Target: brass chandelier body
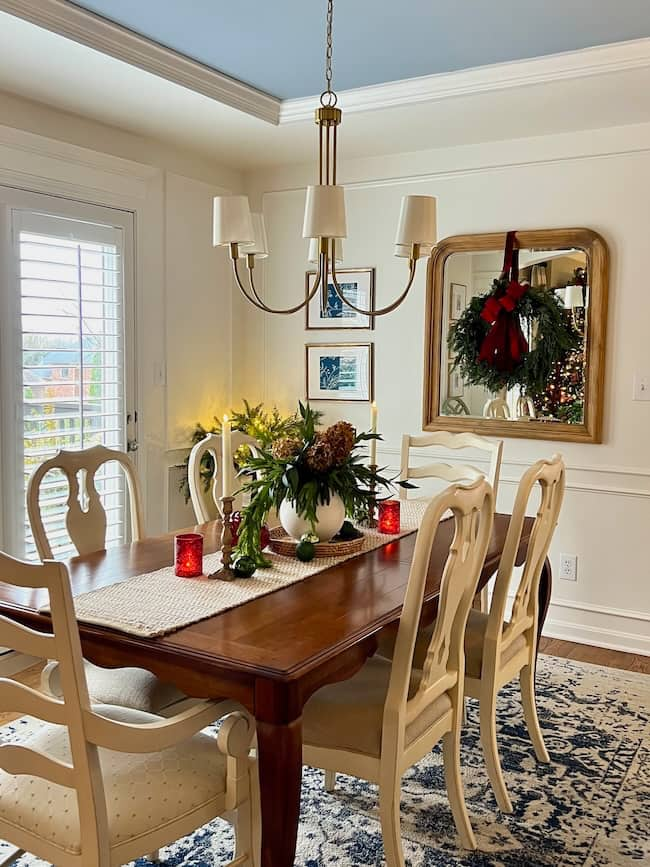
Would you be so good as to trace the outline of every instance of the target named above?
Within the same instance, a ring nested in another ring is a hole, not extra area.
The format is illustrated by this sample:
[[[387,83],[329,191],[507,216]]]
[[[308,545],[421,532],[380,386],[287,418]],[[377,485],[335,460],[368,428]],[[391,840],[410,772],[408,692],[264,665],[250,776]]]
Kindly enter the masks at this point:
[[[402,256],[408,259],[408,276],[405,288],[391,304],[379,309],[364,309],[352,303],[343,293],[336,274],[336,242],[345,236],[345,217],[343,188],[337,185],[337,136],[342,117],[341,109],[337,107],[337,95],[332,89],[332,40],[333,0],[327,0],[327,36],[325,69],[326,87],[320,98],[320,104],[315,111],[315,122],[318,128],[319,148],[318,186],[308,188],[303,237],[317,239],[318,251],[316,280],[305,298],[293,306],[286,308],[275,308],[265,302],[255,284],[254,271],[256,255],[266,255],[266,252],[247,252],[246,246],[255,248],[255,238],[233,241],[224,217],[220,218],[221,231],[215,230],[215,245],[228,245],[235,281],[247,301],[263,312],[286,315],[295,313],[306,307],[320,289],[321,309],[325,314],[330,284],[342,304],[359,314],[371,317],[387,314],[394,310],[405,300],[414,281],[418,257],[430,251],[435,241],[435,199],[427,196],[404,196],[397,242]],[[246,278],[240,273],[240,259],[245,258]],[[215,226],[217,219],[217,205],[224,200],[218,196],[215,200]]]

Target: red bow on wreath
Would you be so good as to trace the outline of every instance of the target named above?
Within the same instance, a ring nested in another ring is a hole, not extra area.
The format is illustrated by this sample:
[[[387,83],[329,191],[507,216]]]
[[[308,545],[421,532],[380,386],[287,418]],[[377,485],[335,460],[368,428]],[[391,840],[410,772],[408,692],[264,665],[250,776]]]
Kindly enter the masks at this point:
[[[516,312],[517,303],[527,291],[529,285],[518,283],[518,249],[515,249],[515,232],[507,232],[503,269],[498,287],[486,300],[480,316],[492,325],[482,342],[477,360],[484,361],[500,371],[512,371],[529,348],[521,328],[519,316]]]

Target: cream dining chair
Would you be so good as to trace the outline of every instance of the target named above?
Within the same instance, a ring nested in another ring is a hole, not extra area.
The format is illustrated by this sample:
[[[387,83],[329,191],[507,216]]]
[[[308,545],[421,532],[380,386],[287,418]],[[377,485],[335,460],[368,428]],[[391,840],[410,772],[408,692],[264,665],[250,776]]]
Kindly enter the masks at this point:
[[[425,756],[442,738],[445,779],[453,816],[462,845],[470,850],[477,847],[465,805],[460,770],[460,741],[464,668],[463,639],[467,617],[491,535],[494,505],[492,487],[483,479],[468,487],[451,486],[428,504],[418,533],[392,662],[378,657],[371,658],[357,674],[348,680],[323,687],[310,698],[303,711],[303,762],[327,771],[327,790],[333,790],[336,772],[346,773],[379,784],[380,815],[387,867],[404,867],[400,828],[400,800],[401,778],[405,770]],[[439,522],[449,508],[455,518],[455,533],[441,580],[438,614],[422,671],[413,670],[412,663],[431,553]]]
[[[204,523],[214,520],[219,510],[219,502],[223,477],[222,456],[222,440],[220,434],[208,433],[203,439],[194,445],[190,453],[188,467],[188,478],[191,500],[197,523]],[[211,456],[213,463],[213,468],[210,488],[212,504],[207,503],[205,495],[203,479],[201,475],[201,463],[206,453]],[[233,453],[242,445],[247,445],[253,449],[257,446],[254,438],[239,431],[233,431],[231,440]],[[237,486],[235,478],[234,465],[228,469],[230,476],[230,490],[237,491]],[[244,499],[240,493],[235,499],[234,509],[241,509]]]
[[[496,700],[499,690],[514,678],[519,676],[525,722],[538,760],[548,764],[549,759],[537,717],[535,693],[535,666],[539,609],[538,590],[541,572],[557,524],[565,490],[565,465],[560,455],[555,455],[550,461],[540,460],[527,470],[520,481],[497,575],[489,615],[472,609],[469,614],[465,638],[465,694],[479,700],[480,737],[489,778],[500,809],[504,812],[512,812],[512,806],[505,784],[500,763],[496,735]],[[506,621],[505,612],[527,507],[536,486],[540,487],[540,498],[522,572],[518,582],[510,617]],[[418,637],[414,657],[415,667],[423,665],[427,654],[430,630],[423,630]]]
[[[503,445],[503,440],[492,440],[470,433],[454,433],[446,431],[436,431],[419,435],[403,434],[402,439],[400,470],[399,481],[408,481],[427,478],[437,478],[451,483],[458,482],[467,483],[483,477],[487,478],[493,489],[496,504]],[[490,459],[487,473],[468,463],[450,463],[443,461],[438,461],[421,466],[411,465],[411,449],[430,449],[439,451],[456,453],[465,450],[474,450],[486,453]],[[486,585],[479,594],[480,610],[487,611],[488,605],[488,589]],[[408,489],[400,487],[400,499],[408,499]]]
[[[77,451],[61,451],[38,467],[29,480],[27,491],[27,511],[37,551],[42,560],[53,559],[52,550],[41,508],[41,486],[48,473],[58,470],[65,476],[68,487],[67,509],[65,523],[69,536],[80,556],[104,549],[106,541],[107,518],[95,482],[96,471],[112,460],[122,468],[127,482],[132,541],[139,541],[143,535],[142,501],[138,479],[132,462],[125,453],[100,445]],[[181,707],[176,703],[190,700],[174,687],[161,681],[148,671],[139,668],[103,669],[86,661],[86,673],[90,695],[94,702],[120,705],[151,713],[160,713],[173,708],[174,712]],[[55,696],[62,696],[58,664],[51,661],[43,670],[42,687]]]
[[[27,564],[0,553],[0,581],[24,588],[45,588],[49,591],[53,634],[40,633],[0,616],[0,642],[21,652],[40,657],[56,658],[60,668],[64,700],[55,699],[14,681],[0,677],[0,709],[29,715],[2,732],[0,759],[0,838],[58,867],[117,867],[185,836],[217,816],[226,816],[235,826],[237,844],[232,866],[251,867],[257,862],[258,819],[250,792],[255,769],[250,757],[253,722],[231,702],[202,702],[169,720],[124,708],[90,705],[67,569],[60,563]],[[227,714],[216,738],[199,733],[206,725]],[[3,864],[13,863],[19,853],[14,852]]]

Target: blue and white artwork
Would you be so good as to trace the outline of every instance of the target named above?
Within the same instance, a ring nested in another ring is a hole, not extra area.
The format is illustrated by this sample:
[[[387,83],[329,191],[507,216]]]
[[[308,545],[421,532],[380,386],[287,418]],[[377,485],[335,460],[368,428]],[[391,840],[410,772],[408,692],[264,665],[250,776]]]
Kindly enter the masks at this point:
[[[342,400],[365,401],[371,399],[372,381],[372,344],[352,345],[307,345],[307,397],[311,400]]]
[[[366,269],[361,271],[337,272],[337,279],[341,296],[337,292],[332,279],[328,281],[325,309],[323,311],[320,289],[314,296],[307,307],[307,329],[369,329],[373,327],[372,318],[351,308],[343,299],[361,310],[369,310],[374,308],[374,269]],[[309,292],[313,288],[316,277],[315,272],[308,274],[307,288]]]

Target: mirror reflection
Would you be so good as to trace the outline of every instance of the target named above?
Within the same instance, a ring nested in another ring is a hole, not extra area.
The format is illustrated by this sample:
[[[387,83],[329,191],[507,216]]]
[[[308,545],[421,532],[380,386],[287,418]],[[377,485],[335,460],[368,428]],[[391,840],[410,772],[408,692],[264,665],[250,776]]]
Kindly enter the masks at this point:
[[[557,311],[572,336],[572,346],[561,353],[561,358],[552,364],[552,371],[545,381],[527,388],[520,385],[492,390],[484,385],[467,381],[449,344],[450,334],[474,299],[474,309],[479,310],[479,296],[486,296],[503,273],[504,250],[453,252],[445,260],[442,305],[442,330],[440,372],[440,415],[534,421],[546,423],[584,424],[585,411],[585,358],[587,325],[589,317],[589,280],[587,251],[577,248],[562,249],[520,249],[518,283],[543,293],[553,293],[558,300]],[[521,333],[514,337],[507,333],[501,336],[506,343],[518,340],[531,351],[540,348],[540,334],[535,322],[521,317]]]

